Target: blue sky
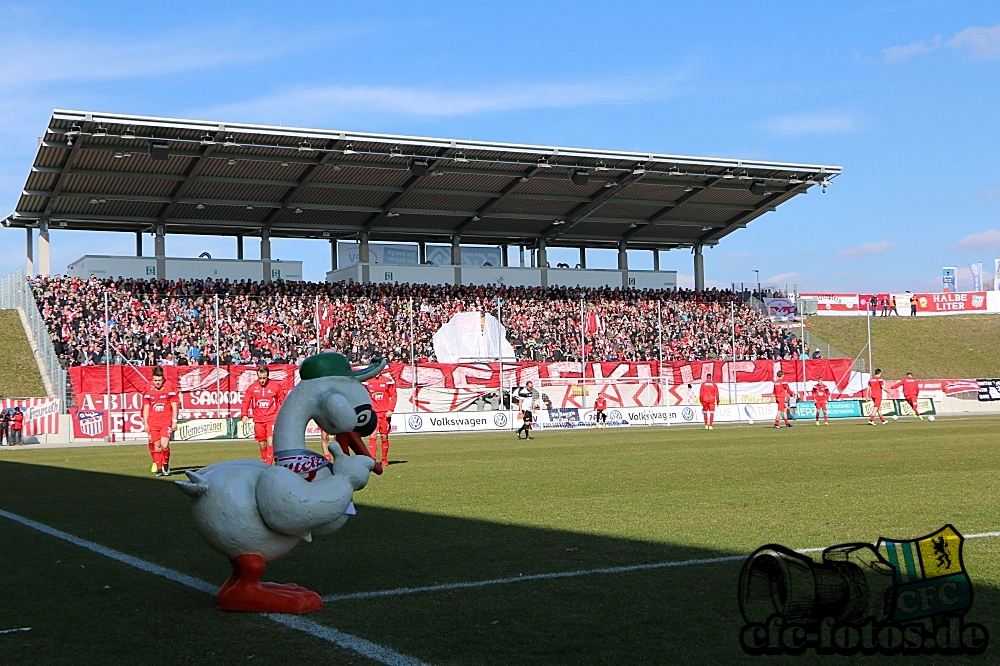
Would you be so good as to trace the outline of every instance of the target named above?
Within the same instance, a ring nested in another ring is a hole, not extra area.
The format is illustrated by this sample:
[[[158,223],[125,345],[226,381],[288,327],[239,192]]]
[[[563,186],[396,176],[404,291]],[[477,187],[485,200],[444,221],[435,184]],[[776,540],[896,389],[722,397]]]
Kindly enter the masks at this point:
[[[937,289],[942,266],[982,261],[989,272],[1000,247],[1000,4],[993,2],[714,3],[642,3],[575,2],[303,3],[149,3],[45,3],[0,5],[0,213],[12,211],[52,108],[62,108],[477,139],[843,165],[844,172],[825,195],[815,189],[728,237],[705,255],[708,284],[753,282],[755,268],[767,282],[798,284],[802,290]],[[134,235],[52,231],[54,272],[83,254],[133,254]],[[274,240],[273,256],[304,261],[307,278],[321,279],[329,265],[325,242]],[[236,257],[233,239],[168,237],[168,255]],[[0,229],[0,274],[23,263],[24,231]],[[679,270],[683,284],[692,272],[689,252],[664,253],[660,267]],[[611,251],[589,254],[590,267],[614,266]],[[575,251],[550,250],[550,261],[575,261]],[[632,265],[651,268],[650,252],[633,252]],[[960,288],[969,288],[967,267],[959,272]]]

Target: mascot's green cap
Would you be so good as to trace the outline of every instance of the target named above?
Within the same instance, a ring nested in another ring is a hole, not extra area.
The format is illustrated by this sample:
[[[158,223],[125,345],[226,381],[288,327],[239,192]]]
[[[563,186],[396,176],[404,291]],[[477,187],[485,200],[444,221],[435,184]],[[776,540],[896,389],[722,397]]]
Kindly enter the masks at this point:
[[[387,366],[387,361],[383,358],[378,358],[367,367],[356,371],[352,370],[351,364],[345,356],[339,353],[329,352],[311,356],[304,361],[299,370],[300,378],[306,380],[336,376],[353,378],[359,381],[364,381],[378,375]]]

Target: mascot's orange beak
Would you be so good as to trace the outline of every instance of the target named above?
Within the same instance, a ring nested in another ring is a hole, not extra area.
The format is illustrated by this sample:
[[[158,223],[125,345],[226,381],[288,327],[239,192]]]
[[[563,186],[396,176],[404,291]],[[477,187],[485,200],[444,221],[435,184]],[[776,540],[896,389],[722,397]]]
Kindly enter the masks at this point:
[[[356,454],[374,458],[368,448],[364,444],[359,434],[353,431],[351,432],[336,434],[335,439],[340,445],[345,454],[349,454],[352,449]],[[374,473],[381,475],[383,471],[381,464],[376,460],[374,464]]]

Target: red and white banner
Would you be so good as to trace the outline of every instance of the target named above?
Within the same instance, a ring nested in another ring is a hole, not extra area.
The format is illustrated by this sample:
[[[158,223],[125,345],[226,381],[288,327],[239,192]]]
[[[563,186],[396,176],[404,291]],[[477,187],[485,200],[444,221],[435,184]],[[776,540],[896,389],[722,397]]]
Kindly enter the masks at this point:
[[[705,361],[664,363],[650,362],[589,362],[583,368],[579,362],[527,363],[504,363],[502,382],[505,391],[530,381],[545,394],[544,400],[556,407],[581,407],[602,392],[610,406],[633,407],[682,404],[692,385],[694,391],[710,373],[722,386],[735,380],[742,388],[737,391],[744,396],[769,391],[778,370],[784,370],[786,381],[801,382],[804,364],[806,381],[822,378],[841,389],[850,381],[851,359],[819,359],[804,361]],[[152,367],[111,366],[110,378],[104,365],[70,368],[76,406],[72,413],[75,437],[101,439],[112,436],[142,437],[142,396],[152,381]],[[467,407],[481,398],[487,401],[499,392],[501,367],[498,363],[442,364],[429,363],[415,364],[393,363],[387,368],[396,383],[398,396],[397,412],[453,412]],[[164,371],[168,386],[179,388],[180,420],[239,417],[244,392],[256,379],[255,366],[165,366]],[[270,377],[289,391],[298,382],[297,365],[271,365]]]
[[[778,297],[776,298],[764,298],[763,300],[768,312],[770,318],[772,322],[789,322],[795,320],[795,304],[792,299],[785,297]]]
[[[27,398],[25,399],[0,399],[0,409],[5,411],[12,408],[23,410],[23,424],[22,435],[26,437],[41,434],[59,434],[59,417],[60,411],[58,398]]]
[[[858,294],[834,294],[812,293],[801,293],[799,297],[808,298],[815,298],[818,302],[818,313],[829,312],[855,312],[859,311],[859,299]]]
[[[920,293],[916,294],[917,300],[917,313],[926,313],[974,312],[987,310],[987,292],[981,291],[979,292]]]

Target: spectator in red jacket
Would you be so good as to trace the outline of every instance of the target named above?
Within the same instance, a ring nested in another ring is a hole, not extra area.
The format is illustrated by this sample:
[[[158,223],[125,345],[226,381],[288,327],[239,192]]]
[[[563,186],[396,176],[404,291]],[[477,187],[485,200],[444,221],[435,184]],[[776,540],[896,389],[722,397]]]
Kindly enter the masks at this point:
[[[14,412],[10,420],[10,433],[8,439],[9,446],[23,445],[23,439],[22,435],[24,415],[22,409],[15,407]]]

